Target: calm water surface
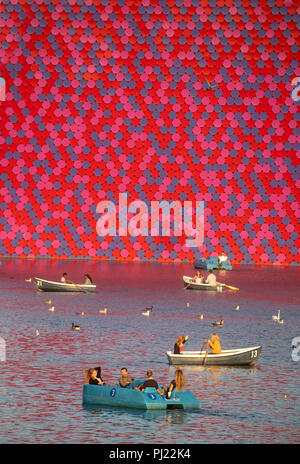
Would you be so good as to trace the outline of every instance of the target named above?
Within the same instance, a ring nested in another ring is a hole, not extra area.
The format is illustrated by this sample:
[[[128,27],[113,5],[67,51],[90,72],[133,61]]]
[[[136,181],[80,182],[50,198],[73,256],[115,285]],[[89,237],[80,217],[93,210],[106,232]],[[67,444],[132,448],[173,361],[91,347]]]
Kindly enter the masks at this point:
[[[299,285],[299,268],[236,266],[234,270],[217,272],[218,281],[239,287],[240,291],[208,292],[183,290],[182,275],[195,275],[191,264],[74,262],[15,260],[3,260],[0,269],[0,336],[6,340],[6,362],[0,362],[0,443],[53,443],[154,444],[249,443],[300,443],[299,376],[299,361],[292,361],[292,338],[300,336]],[[165,386],[173,379],[174,368],[168,364],[165,351],[173,347],[176,337],[181,334],[190,335],[185,349],[197,350],[213,330],[217,329],[223,349],[262,345],[263,350],[257,365],[252,368],[226,367],[184,367],[186,387],[194,392],[202,406],[196,411],[173,410],[152,412],[82,405],[83,370],[101,364],[104,380],[111,385],[117,383],[121,366],[126,366],[134,378],[143,378],[147,369],[151,368],[156,379]],[[93,294],[66,294],[37,292],[33,283],[24,281],[35,276],[58,281],[64,271],[77,283],[83,282],[83,275],[88,271],[97,285],[97,292]],[[279,308],[284,321],[282,325],[272,320]],[[221,318],[225,319],[223,328],[213,328],[211,323]],[[153,311],[150,317],[145,317],[140,313],[153,304]],[[71,331],[72,322],[80,325],[81,331]],[[49,312],[47,302],[51,298],[55,312]],[[107,307],[107,315],[99,314],[98,310]],[[77,315],[84,310],[84,316]]]

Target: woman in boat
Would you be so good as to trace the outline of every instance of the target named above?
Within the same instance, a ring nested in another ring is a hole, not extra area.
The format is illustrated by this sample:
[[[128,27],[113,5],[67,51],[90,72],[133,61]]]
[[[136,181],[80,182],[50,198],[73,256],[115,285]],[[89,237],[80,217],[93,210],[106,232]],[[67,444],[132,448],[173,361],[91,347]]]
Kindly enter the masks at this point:
[[[88,275],[90,274],[85,274],[85,280],[84,284],[87,285],[92,285],[92,278]]]
[[[173,390],[176,389],[176,391],[183,392],[185,381],[184,377],[183,372],[181,369],[177,369],[175,373],[175,379],[172,380],[167,390],[166,394],[166,398],[168,398],[170,397]]]
[[[211,347],[211,354],[220,354],[221,352],[221,345],[219,340],[219,336],[215,333],[212,333],[211,335],[211,339],[207,341],[205,341],[205,343],[210,349]]]
[[[203,283],[204,281],[204,277],[200,274],[199,270],[195,276],[194,276],[193,280],[197,283]]]
[[[156,388],[156,390],[162,397],[164,393],[164,388],[162,388],[162,391],[160,391],[159,386],[156,380],[153,379],[153,374],[151,370],[148,370],[146,376],[147,374],[148,379],[140,385],[138,386],[140,387],[135,387],[136,390],[143,391],[145,388],[150,387]]]
[[[104,383],[99,373],[99,369],[98,371],[97,368],[91,368],[87,371],[86,376],[86,381],[88,384],[97,385],[103,385]]]
[[[184,343],[188,340],[189,336],[184,336],[182,335],[178,337],[175,344],[174,345],[174,354],[181,354],[183,350],[184,346]]]

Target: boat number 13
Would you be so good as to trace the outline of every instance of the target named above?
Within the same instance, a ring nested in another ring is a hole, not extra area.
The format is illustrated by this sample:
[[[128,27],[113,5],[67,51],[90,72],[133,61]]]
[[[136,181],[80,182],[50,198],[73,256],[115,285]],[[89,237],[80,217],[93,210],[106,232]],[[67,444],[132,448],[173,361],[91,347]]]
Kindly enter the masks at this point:
[[[251,358],[256,358],[257,356],[257,350],[253,350],[252,352],[251,350]]]

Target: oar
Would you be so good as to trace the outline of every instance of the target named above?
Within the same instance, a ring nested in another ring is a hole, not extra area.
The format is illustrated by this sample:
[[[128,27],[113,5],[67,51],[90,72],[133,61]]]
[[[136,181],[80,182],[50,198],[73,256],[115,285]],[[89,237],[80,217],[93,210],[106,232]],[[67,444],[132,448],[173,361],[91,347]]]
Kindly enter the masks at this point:
[[[208,348],[207,348],[205,353],[205,357],[204,357],[202,365],[205,365],[206,363],[208,351]],[[200,353],[201,353],[203,349],[206,344],[206,342],[204,342],[201,348]]]
[[[77,287],[78,287],[85,293],[89,293],[83,288],[81,288],[83,287],[79,285],[74,283],[75,282],[70,281],[70,283]]]
[[[215,283],[218,285],[220,285],[225,286],[233,290],[239,290],[239,288],[235,287],[225,284],[218,282]]]
[[[204,347],[206,343],[204,342],[200,350],[200,352],[202,352]]]
[[[196,280],[194,279],[192,279],[192,281],[185,287],[183,288],[186,289]]]

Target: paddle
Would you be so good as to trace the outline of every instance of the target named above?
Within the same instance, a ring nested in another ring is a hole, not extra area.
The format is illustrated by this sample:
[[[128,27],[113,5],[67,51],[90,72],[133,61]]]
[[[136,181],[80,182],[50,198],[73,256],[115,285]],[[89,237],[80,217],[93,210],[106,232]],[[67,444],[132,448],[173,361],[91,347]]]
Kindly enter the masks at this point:
[[[225,286],[233,290],[238,290],[240,289],[229,285],[220,283],[221,282],[216,282],[217,285],[220,285]]]
[[[207,348],[205,353],[205,357],[204,357],[202,365],[205,365],[206,363],[208,351],[208,348]],[[204,342],[200,350],[200,354],[201,353],[204,347],[204,346],[208,343]]]
[[[194,282],[195,282],[195,278],[193,278],[191,282],[185,287],[183,288],[186,289]]]
[[[89,293],[83,288],[81,288],[83,287],[79,285],[74,283],[75,282],[70,281],[68,282],[79,288],[85,293]]]

